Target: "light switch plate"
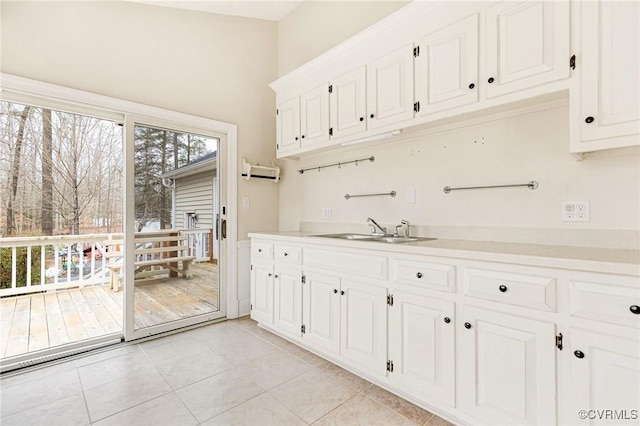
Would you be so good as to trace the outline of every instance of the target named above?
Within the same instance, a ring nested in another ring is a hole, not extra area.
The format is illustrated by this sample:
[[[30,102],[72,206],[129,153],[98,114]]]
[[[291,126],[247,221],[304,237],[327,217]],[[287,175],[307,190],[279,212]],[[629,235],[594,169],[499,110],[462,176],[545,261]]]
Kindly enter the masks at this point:
[[[249,208],[250,206],[250,198],[247,196],[243,196],[242,199],[243,208]]]
[[[330,208],[323,208],[322,211],[322,218],[325,219],[331,219],[332,217],[332,209]]]
[[[415,204],[416,202],[416,189],[414,188],[408,188],[406,192],[406,203],[411,204]]]

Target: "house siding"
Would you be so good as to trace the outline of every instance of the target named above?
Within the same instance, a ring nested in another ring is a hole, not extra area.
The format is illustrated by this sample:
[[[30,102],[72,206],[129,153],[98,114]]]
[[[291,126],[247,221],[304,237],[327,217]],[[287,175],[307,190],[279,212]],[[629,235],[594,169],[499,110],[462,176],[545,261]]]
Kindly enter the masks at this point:
[[[176,228],[184,228],[184,212],[195,212],[197,216],[198,220],[196,224],[196,228],[201,229],[209,229],[213,228],[213,207],[213,183],[215,175],[215,171],[207,171],[199,174],[177,179],[176,180]]]

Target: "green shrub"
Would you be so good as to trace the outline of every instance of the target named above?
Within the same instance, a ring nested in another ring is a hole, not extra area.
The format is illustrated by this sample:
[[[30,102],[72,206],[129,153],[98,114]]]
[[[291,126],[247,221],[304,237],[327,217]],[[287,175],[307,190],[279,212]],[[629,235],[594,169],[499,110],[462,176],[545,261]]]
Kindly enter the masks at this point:
[[[0,289],[11,288],[12,278],[12,248],[0,248]],[[16,275],[17,287],[25,287],[27,283],[27,255],[28,247],[18,247],[16,250]],[[36,285],[40,284],[41,268],[41,246],[35,246],[31,248],[31,281],[32,285]]]

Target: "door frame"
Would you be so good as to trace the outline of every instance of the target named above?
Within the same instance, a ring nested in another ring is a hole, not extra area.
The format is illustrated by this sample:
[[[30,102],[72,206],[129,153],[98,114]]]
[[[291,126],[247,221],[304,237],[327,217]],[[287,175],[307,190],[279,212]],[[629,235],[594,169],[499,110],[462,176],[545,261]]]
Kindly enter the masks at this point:
[[[31,99],[30,104],[46,106],[52,102],[58,109],[70,112],[88,114],[96,117],[109,118],[125,125],[124,152],[126,160],[125,175],[126,183],[133,174],[133,128],[130,124],[137,119],[142,124],[152,119],[152,124],[160,122],[177,129],[183,129],[195,133],[225,135],[227,148],[224,157],[225,167],[223,179],[226,201],[227,239],[220,242],[220,250],[226,251],[225,262],[219,265],[219,279],[221,284],[226,283],[224,294],[221,287],[220,301],[221,309],[225,311],[227,318],[238,318],[239,309],[237,275],[237,139],[238,128],[236,124],[204,118],[129,101],[70,88],[0,72],[0,99],[26,102]],[[125,243],[133,248],[133,220],[124,219]],[[133,202],[133,185],[127,183],[124,192],[126,209],[128,202]],[[142,337],[132,333],[127,333],[126,321],[124,333],[126,340]],[[125,285],[130,281],[132,277],[125,280]]]

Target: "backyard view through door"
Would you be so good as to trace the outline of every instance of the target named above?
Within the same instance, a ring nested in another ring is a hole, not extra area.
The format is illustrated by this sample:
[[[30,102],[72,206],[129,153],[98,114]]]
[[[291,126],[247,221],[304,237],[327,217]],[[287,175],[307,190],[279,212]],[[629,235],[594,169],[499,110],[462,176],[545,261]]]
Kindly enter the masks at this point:
[[[212,313],[220,312],[218,267],[219,253],[215,236],[215,221],[218,208],[218,165],[219,139],[147,125],[136,124],[134,130],[135,161],[134,196],[135,212],[134,255],[134,330],[149,329],[149,334],[183,326],[198,320],[210,320]],[[112,285],[116,290],[122,286],[122,255],[117,254],[123,243],[121,238],[107,243],[113,255],[112,274]]]
[[[109,253],[104,242],[121,237],[123,218],[123,135],[122,126],[112,119],[104,119],[22,104],[2,101],[0,105],[0,355],[2,368],[11,363],[31,363],[35,359],[79,347],[120,340],[123,332],[123,296],[110,290],[110,271],[106,266]]]

